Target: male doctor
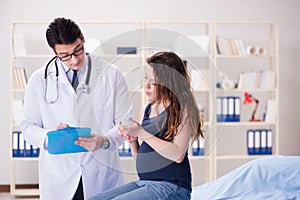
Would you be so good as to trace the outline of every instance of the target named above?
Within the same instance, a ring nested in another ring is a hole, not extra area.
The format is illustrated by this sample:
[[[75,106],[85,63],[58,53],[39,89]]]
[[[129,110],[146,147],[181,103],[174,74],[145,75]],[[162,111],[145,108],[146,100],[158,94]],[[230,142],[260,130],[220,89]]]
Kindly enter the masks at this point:
[[[117,130],[116,123],[130,118],[131,112],[131,104],[130,97],[124,77],[116,67],[96,57],[86,54],[84,47],[85,40],[78,25],[70,19],[62,18],[56,18],[49,26],[46,32],[47,42],[54,52],[56,56],[53,60],[32,74],[28,82],[23,105],[24,119],[21,126],[26,141],[40,148],[39,172],[40,196],[41,200],[72,199],[86,199],[100,192],[124,184],[123,175],[120,169],[117,149],[123,141]],[[47,150],[48,145],[47,138],[47,132],[62,128],[67,126],[90,127],[93,133],[91,138],[79,138],[75,143],[89,150],[89,152],[65,154],[50,154]]]

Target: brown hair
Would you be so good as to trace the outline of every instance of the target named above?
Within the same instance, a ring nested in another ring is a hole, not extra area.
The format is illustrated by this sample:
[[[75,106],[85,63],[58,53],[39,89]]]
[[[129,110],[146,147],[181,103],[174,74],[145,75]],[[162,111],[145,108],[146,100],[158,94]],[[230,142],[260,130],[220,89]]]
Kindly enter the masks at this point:
[[[167,132],[164,136],[164,139],[170,141],[175,137],[179,130],[177,129],[182,122],[182,114],[185,109],[187,113],[187,118],[192,130],[192,136],[193,140],[197,140],[199,136],[204,137],[202,130],[203,121],[200,115],[196,102],[195,98],[191,90],[190,85],[190,78],[185,66],[182,60],[175,53],[171,52],[159,52],[147,59],[147,62],[153,69],[156,87],[156,96],[157,98],[155,102],[159,104],[168,101],[170,102],[170,106]]]

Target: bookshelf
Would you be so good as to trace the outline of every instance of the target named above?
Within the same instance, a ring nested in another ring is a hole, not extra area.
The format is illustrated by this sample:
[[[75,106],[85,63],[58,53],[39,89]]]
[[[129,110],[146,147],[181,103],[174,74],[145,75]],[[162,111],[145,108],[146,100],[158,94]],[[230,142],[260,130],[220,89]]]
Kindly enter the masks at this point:
[[[279,94],[278,26],[276,22],[214,21],[83,21],[78,23],[86,39],[86,47],[87,51],[104,59],[118,66],[124,75],[131,93],[134,104],[133,117],[140,122],[147,102],[143,89],[144,68],[146,58],[157,51],[170,50],[179,54],[185,62],[191,76],[192,88],[195,94],[199,108],[202,112],[205,121],[204,128],[206,136],[204,147],[204,155],[193,156],[193,145],[190,145],[189,152],[194,186],[202,184],[213,180],[250,160],[269,155],[247,155],[247,130],[254,130],[269,129],[273,131],[272,148],[272,155],[277,155],[279,151],[279,118],[278,114]],[[25,69],[27,79],[37,69],[47,62],[53,56],[44,38],[46,28],[49,22],[12,22],[12,69],[17,68]],[[271,88],[265,88],[255,87],[250,89],[245,86],[238,88],[234,88],[230,85],[224,88],[224,76],[236,85],[242,73],[259,72],[263,70],[274,71],[276,84]],[[217,122],[218,102],[217,97],[238,97],[240,101],[239,121],[233,122]],[[265,103],[269,100],[276,100],[276,120],[271,122],[260,121],[255,123],[249,121],[255,104],[243,105],[244,95],[247,92],[260,100],[259,107],[255,116],[262,119]],[[15,195],[38,195],[38,190],[15,189],[17,178],[15,174],[16,168],[16,163],[29,162],[38,162],[38,158],[15,158],[11,156],[11,193]],[[125,181],[131,181],[137,179],[134,160],[130,157],[121,157],[121,167],[124,171]],[[12,90],[11,101],[22,100],[24,93],[24,89],[18,87],[14,74],[12,70],[12,81],[11,86]],[[135,54],[117,54],[118,47],[135,49]],[[18,131],[18,125],[15,121],[15,114],[11,113],[11,131]],[[256,53],[251,54],[247,53],[249,46],[264,50],[262,54]],[[222,55],[218,45],[224,45]],[[223,42],[219,43],[219,38],[223,38]],[[218,82],[222,87],[216,87]]]
[[[229,79],[234,81],[237,86],[234,88],[226,88],[226,87],[215,89],[214,94],[217,97],[227,97],[234,96],[240,98],[239,111],[240,109],[240,120],[237,122],[216,122],[216,131],[213,138],[217,142],[213,152],[214,162],[212,179],[218,178],[228,172],[240,165],[250,160],[269,155],[260,152],[255,155],[248,155],[249,149],[260,150],[264,149],[267,144],[265,134],[261,134],[256,137],[256,141],[249,141],[248,134],[249,130],[261,132],[261,130],[270,130],[272,133],[269,139],[269,145],[271,145],[272,151],[271,155],[278,155],[279,151],[279,85],[278,34],[278,26],[276,22],[250,22],[228,21],[226,22],[216,22],[214,25],[214,35],[216,46],[213,58],[216,65],[217,72],[215,78],[216,82],[221,82],[224,77],[220,77],[220,72],[225,74]],[[257,109],[255,113],[255,120],[251,120],[251,116],[254,112],[256,105],[254,101],[250,104],[246,104],[246,93],[254,97],[259,101]],[[218,41],[219,38],[225,38],[234,44],[226,44]],[[266,109],[267,104],[271,100],[276,101],[275,106]],[[231,41],[242,40],[242,45],[235,44]],[[268,120],[265,115],[274,115],[272,120]],[[217,102],[215,104],[216,111],[219,106]],[[269,73],[273,75],[269,77],[264,75]],[[244,51],[238,50],[242,47]],[[249,145],[254,147],[248,149]]]

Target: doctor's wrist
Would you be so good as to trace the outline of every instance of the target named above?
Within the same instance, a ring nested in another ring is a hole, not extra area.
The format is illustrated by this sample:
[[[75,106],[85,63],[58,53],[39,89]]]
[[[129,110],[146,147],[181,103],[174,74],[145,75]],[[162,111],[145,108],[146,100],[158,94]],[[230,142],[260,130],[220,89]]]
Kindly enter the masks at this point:
[[[100,149],[106,150],[107,149],[110,147],[110,143],[107,137],[103,136],[100,136],[100,137],[102,141],[101,144],[102,142]]]

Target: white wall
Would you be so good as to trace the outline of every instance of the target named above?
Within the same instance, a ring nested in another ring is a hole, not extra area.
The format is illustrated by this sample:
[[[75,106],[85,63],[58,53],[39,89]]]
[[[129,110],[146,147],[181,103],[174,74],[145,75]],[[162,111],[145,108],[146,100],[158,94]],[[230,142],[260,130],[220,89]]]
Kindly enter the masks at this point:
[[[68,0],[53,0],[49,1],[43,0],[1,0],[0,7],[1,18],[0,19],[0,42],[1,46],[0,55],[2,73],[0,73],[0,89],[1,93],[0,106],[0,175],[0,184],[9,184],[9,178],[10,134],[9,130],[10,96],[10,41],[11,21],[35,20],[50,21],[55,17],[60,16],[70,17],[77,21],[92,20],[205,20],[271,20],[278,21],[280,26],[280,109],[280,153],[287,155],[300,155],[300,136],[298,124],[300,117],[300,106],[299,102],[300,92],[300,80],[299,76],[300,72],[300,11],[300,0],[253,0],[249,1],[243,0],[190,0],[186,1],[174,0],[108,0],[88,0],[84,1]],[[36,179],[36,175],[29,173],[26,179],[32,180]]]

